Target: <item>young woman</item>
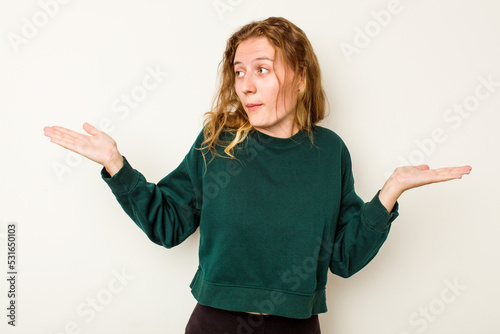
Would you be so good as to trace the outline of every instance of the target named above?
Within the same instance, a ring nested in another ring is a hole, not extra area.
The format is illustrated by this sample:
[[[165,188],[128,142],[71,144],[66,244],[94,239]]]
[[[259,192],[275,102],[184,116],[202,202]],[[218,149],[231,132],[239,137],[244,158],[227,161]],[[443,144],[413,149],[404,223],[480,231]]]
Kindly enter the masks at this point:
[[[349,277],[361,269],[375,256],[387,237],[392,222],[398,215],[398,198],[406,190],[427,184],[460,178],[471,171],[470,166],[431,170],[427,165],[399,167],[369,202],[362,201],[355,192],[349,152],[341,139],[333,131],[317,125],[325,115],[325,96],[322,86],[320,68],[312,47],[303,31],[285,19],[272,17],[265,20],[248,24],[230,37],[220,67],[220,86],[211,111],[207,113],[203,129],[179,166],[156,184],[150,183],[122,155],[111,137],[87,123],[83,127],[89,136],[56,126],[44,128],[51,141],[103,165],[102,176],[125,211],[153,242],[168,248],[178,245],[200,228],[199,267],[190,285],[197,304],[186,327],[186,333],[220,334],[231,333],[321,333],[317,315],[327,311],[325,290],[328,271],[343,277]]]

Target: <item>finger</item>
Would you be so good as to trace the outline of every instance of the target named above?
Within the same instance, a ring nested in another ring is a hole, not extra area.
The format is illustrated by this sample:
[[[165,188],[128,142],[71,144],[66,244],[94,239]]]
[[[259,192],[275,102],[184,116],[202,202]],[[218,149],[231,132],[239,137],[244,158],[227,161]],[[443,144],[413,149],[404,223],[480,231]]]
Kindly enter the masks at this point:
[[[53,129],[55,134],[57,135],[58,134],[62,136],[69,137],[67,136],[72,137],[81,141],[87,141],[88,137],[88,136],[81,134],[77,132],[63,127],[57,126],[53,126],[52,129]]]
[[[51,136],[53,133],[54,132],[52,128],[48,126],[47,126],[43,128],[44,134],[46,136],[51,137]]]
[[[86,122],[85,122],[83,126],[83,129],[88,133],[94,136],[98,135],[100,131],[96,128],[90,124]]]
[[[471,170],[470,166],[464,166],[462,167],[456,167],[442,168],[434,170],[433,169],[434,175],[434,182],[439,182],[451,180],[456,179],[461,179],[463,175],[468,174],[469,174],[470,170]]]
[[[428,170],[431,168],[427,165],[426,166],[425,164],[416,166],[414,167],[420,170]]]
[[[88,143],[90,137],[76,133],[79,136],[75,136],[74,133],[67,133],[59,131],[55,131],[52,136],[52,138],[55,138],[59,140],[63,140],[72,141],[76,143]]]
[[[471,173],[470,172],[472,168],[469,166],[462,166],[464,167],[459,167],[454,170],[454,173],[460,177],[457,178],[462,178],[463,175],[467,175]]]
[[[80,153],[79,145],[80,143],[71,138],[67,138],[60,136],[56,135],[51,138],[50,142],[52,142],[62,147],[70,150],[76,153]]]
[[[468,165],[460,167],[462,172],[465,174],[469,174],[471,172],[472,168],[470,165]]]
[[[434,170],[436,173],[441,174],[445,174],[460,175],[469,174],[472,168],[471,167],[471,166],[466,165],[468,166],[452,167],[442,168]]]
[[[471,167],[469,166],[463,166],[461,167],[457,167],[453,168],[451,172],[455,174],[463,175],[465,174],[469,174],[471,170]]]
[[[44,134],[44,135],[50,137],[59,132],[56,128],[55,130],[55,126],[47,126],[43,128]]]

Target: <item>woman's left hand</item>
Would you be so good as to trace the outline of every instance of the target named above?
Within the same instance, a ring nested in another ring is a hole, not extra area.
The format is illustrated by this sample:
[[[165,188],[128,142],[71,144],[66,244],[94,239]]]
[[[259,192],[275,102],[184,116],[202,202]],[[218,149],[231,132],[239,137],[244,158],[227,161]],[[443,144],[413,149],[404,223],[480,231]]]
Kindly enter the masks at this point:
[[[379,194],[379,199],[389,212],[391,212],[394,205],[401,194],[405,191],[414,188],[429,184],[447,181],[455,179],[461,179],[463,175],[469,174],[472,168],[471,166],[451,167],[434,169],[430,169],[428,165],[421,165],[417,166],[408,166],[398,167],[385,183]]]

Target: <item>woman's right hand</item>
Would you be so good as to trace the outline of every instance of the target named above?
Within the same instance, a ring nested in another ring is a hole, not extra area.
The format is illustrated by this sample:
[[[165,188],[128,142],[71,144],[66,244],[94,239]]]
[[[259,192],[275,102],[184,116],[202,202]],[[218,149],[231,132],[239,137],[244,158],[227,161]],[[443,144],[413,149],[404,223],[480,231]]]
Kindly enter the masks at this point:
[[[50,137],[52,142],[81,155],[104,166],[111,176],[120,170],[123,165],[123,158],[117,148],[116,142],[107,134],[99,130],[88,123],[84,123],[83,128],[90,136],[84,135],[60,126],[48,126],[44,128],[44,135]]]

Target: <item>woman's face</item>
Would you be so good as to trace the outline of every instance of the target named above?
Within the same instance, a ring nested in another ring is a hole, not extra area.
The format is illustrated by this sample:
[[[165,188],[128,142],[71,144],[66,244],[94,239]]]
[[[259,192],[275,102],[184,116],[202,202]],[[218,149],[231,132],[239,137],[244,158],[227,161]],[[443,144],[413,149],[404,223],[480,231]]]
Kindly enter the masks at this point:
[[[291,83],[293,79],[293,71],[281,61],[280,53],[276,54],[275,50],[266,37],[252,37],[241,42],[236,51],[234,59],[235,83],[236,92],[253,127],[261,132],[274,137],[283,138],[288,138],[295,134],[299,129],[294,121],[297,96],[299,87],[292,88]],[[280,85],[278,78],[282,84],[280,93]],[[287,75],[285,80],[285,71]]]

